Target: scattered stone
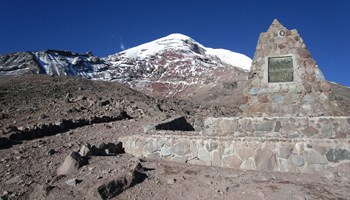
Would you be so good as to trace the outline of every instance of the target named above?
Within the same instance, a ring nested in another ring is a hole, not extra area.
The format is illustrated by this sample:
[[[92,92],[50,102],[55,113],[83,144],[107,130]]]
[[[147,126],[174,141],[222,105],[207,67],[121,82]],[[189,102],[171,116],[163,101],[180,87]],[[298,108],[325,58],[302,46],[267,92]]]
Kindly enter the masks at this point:
[[[108,143],[107,145],[107,149],[108,149],[110,153],[115,155],[116,154],[124,153],[124,149],[122,143],[123,142],[117,142],[119,143],[114,144],[116,143]]]
[[[129,172],[123,174],[107,182],[103,183],[92,189],[90,193],[96,198],[100,200],[109,199],[114,197],[121,193],[123,191],[130,187],[132,183],[134,183],[139,177],[140,172],[143,171],[143,167],[142,167],[139,159],[138,158],[134,158],[130,160],[128,168]]]
[[[120,193],[126,189],[130,187],[131,183],[132,183],[133,177],[129,175],[123,175],[116,178],[105,183],[103,183],[98,186],[91,191],[92,195],[96,198],[100,200],[103,200],[112,198],[116,196]]]
[[[110,155],[114,155],[124,153],[124,149],[122,143],[123,142],[113,143],[107,143],[102,142],[98,147],[99,154],[101,155],[105,155],[109,156]]]
[[[35,187],[34,190],[30,195],[29,199],[34,200],[43,200],[47,197],[49,193],[54,187],[49,185],[39,185]]]
[[[154,130],[155,130],[155,126],[151,125],[145,125],[144,127],[143,125],[143,130],[146,135],[149,131]]]
[[[13,153],[16,154],[20,154],[21,152],[17,150],[14,150]]]
[[[111,102],[108,100],[104,100],[100,102],[99,101],[99,105],[102,107],[110,104]]]
[[[44,114],[41,114],[38,119],[41,120],[47,118],[48,116]]]
[[[93,153],[91,149],[91,145],[90,144],[86,144],[82,146],[79,152],[80,155],[83,156],[92,156]]]
[[[0,200],[8,200],[10,194],[11,193],[5,190],[1,196],[0,195]]]
[[[138,172],[140,173],[144,171],[143,166],[142,167],[141,163],[140,159],[139,159],[135,157],[129,160],[129,162],[128,167],[129,171],[133,173]]]
[[[50,156],[54,154],[55,153],[57,152],[53,149],[50,149],[47,154]]]
[[[0,120],[5,119],[9,117],[9,115],[4,113],[0,113]]]
[[[20,174],[22,175],[18,175],[14,177],[13,177],[5,182],[5,184],[16,184],[18,185],[24,182],[27,176],[26,174]]]
[[[81,157],[79,153],[73,151],[71,154],[66,157],[63,163],[57,170],[57,175],[65,175],[70,173],[78,169],[82,166],[86,164],[87,164],[87,160],[82,157]]]
[[[83,181],[81,180],[79,180],[75,178],[71,179],[70,179],[65,182],[67,185],[71,186],[75,186],[81,182]]]
[[[175,184],[176,180],[175,178],[168,178],[166,182],[167,182],[167,184],[171,185]]]
[[[67,93],[65,97],[66,102],[68,103],[72,103],[73,102],[72,99],[72,94],[71,93]]]

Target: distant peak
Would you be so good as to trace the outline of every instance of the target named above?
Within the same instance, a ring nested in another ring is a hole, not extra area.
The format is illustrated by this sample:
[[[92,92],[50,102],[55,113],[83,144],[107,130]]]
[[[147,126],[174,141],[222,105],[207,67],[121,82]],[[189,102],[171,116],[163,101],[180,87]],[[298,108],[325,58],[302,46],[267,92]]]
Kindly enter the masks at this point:
[[[166,36],[162,38],[171,39],[177,39],[184,40],[191,39],[191,37],[185,35],[180,33],[175,33],[171,34],[167,36]]]

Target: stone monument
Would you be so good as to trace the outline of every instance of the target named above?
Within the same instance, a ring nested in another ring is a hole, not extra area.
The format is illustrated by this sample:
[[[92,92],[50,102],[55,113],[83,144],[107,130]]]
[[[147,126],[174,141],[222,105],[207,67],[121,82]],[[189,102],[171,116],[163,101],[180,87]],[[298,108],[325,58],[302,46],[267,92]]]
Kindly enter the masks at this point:
[[[241,101],[241,107],[243,111],[240,116],[217,118],[206,118],[202,131],[181,132],[162,130],[154,130],[143,134],[123,137],[119,139],[123,142],[125,151],[139,157],[151,159],[162,159],[170,161],[247,170],[270,171],[301,173],[316,173],[328,176],[343,174],[350,174],[350,116],[345,116],[341,108],[334,97],[330,84],[325,80],[323,75],[299,34],[296,30],[288,30],[275,19],[268,30],[260,35],[251,69],[251,75]]]
[[[330,85],[325,79],[315,60],[313,59],[304,42],[296,30],[288,30],[280,23],[275,19],[265,34],[261,32],[251,68],[251,77],[248,88],[246,88],[242,108],[245,116],[339,116],[344,114],[339,109],[332,93]]]

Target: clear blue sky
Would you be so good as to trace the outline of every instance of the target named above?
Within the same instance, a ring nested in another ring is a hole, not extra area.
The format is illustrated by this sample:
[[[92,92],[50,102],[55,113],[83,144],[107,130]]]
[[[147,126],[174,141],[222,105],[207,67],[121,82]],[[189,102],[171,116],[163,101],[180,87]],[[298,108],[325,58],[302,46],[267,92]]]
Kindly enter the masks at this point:
[[[181,33],[189,36],[208,47],[227,49],[245,54],[252,58],[260,32],[265,32],[275,17],[290,30],[296,27],[328,80],[350,86],[350,0],[295,0],[291,1],[283,0],[274,1],[246,0],[203,0],[199,1],[191,0],[102,0],[98,1],[86,0],[82,1],[76,0],[1,0],[0,23],[0,54],[4,54],[18,51],[32,51],[50,49],[63,49],[81,53],[91,50],[96,56],[105,56],[121,51],[121,44],[128,48],[174,33]]]

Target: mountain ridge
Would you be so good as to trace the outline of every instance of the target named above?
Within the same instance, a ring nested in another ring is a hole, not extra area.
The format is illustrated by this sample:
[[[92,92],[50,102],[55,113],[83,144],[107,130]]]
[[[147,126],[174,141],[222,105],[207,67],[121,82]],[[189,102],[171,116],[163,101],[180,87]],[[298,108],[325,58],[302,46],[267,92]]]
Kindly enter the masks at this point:
[[[95,80],[113,81],[128,85],[133,89],[140,91],[150,96],[173,97],[182,99],[185,98],[190,98],[200,93],[206,93],[202,95],[210,95],[206,91],[225,82],[229,82],[233,84],[247,80],[248,73],[251,63],[251,59],[242,54],[223,49],[215,49],[206,47],[186,35],[175,33],[108,56],[102,58],[95,56],[90,52],[83,54],[75,53],[63,50],[50,50],[30,52],[20,52],[4,55],[0,55],[0,75],[45,74],[53,76],[58,75],[62,75],[77,76]]]

